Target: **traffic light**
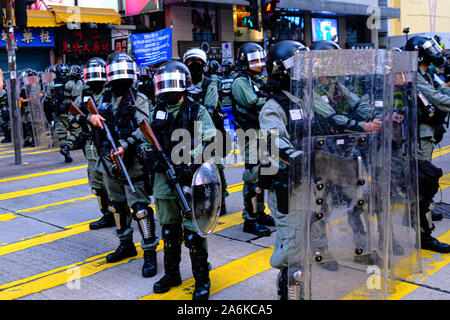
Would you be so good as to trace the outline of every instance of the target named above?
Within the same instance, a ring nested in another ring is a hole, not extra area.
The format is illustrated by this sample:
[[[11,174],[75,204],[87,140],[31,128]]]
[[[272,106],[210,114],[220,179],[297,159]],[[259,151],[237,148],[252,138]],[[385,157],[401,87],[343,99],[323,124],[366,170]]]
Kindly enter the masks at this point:
[[[264,29],[272,29],[274,25],[279,17],[279,13],[275,11],[278,6],[279,2],[280,1],[274,0],[263,0],[262,3],[262,25]]]
[[[249,4],[248,9],[250,13],[250,15],[245,17],[242,19],[242,23],[248,27],[250,29],[256,30],[260,30],[259,19],[259,9],[258,0],[248,0]]]

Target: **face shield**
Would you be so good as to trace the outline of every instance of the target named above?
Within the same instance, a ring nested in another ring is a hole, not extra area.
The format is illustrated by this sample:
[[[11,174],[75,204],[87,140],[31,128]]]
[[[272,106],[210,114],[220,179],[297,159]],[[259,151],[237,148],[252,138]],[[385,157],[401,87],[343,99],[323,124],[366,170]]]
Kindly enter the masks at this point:
[[[182,72],[178,72],[166,72],[155,75],[155,95],[157,96],[164,93],[173,92],[183,92],[186,90],[187,84],[186,78],[186,74]]]
[[[92,67],[84,68],[84,79],[85,83],[97,81],[101,81],[105,82],[107,81],[106,72],[106,68],[101,66],[94,66],[96,67]]]
[[[247,58],[249,66],[249,68],[257,68],[261,67],[261,68],[265,67],[265,61],[266,55],[264,50],[257,50],[259,51],[252,52],[247,54]]]
[[[446,59],[442,53],[443,50],[435,40],[431,38],[421,45],[426,55],[432,59],[432,63],[437,67],[439,68],[443,66],[446,62]]]
[[[137,71],[136,64],[133,62],[123,61],[119,61],[121,62],[114,62],[106,66],[107,79],[109,83],[110,82],[115,80],[126,79],[131,79],[134,81],[138,80],[137,79],[137,75],[136,77]]]

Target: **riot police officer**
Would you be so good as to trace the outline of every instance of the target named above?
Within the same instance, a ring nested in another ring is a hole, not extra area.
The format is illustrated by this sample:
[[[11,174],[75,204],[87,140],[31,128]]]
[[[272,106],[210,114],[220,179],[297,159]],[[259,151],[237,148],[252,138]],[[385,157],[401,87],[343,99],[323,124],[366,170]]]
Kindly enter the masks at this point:
[[[242,129],[244,132],[250,129],[259,133],[259,124],[258,117],[261,109],[267,100],[261,93],[255,81],[256,76],[260,74],[265,66],[265,50],[259,45],[251,42],[242,45],[238,50],[236,67],[240,70],[233,82],[232,87],[232,99],[233,107],[232,109],[235,120],[236,127]],[[243,231],[249,233],[259,236],[270,236],[270,229],[266,227],[275,225],[272,217],[265,214],[264,192],[259,192],[258,184],[258,173],[259,163],[258,154],[253,154],[249,144],[256,141],[240,141],[238,136],[238,143],[245,162],[245,170],[243,174],[244,185],[243,189],[244,205],[243,214],[244,224]]]
[[[300,141],[302,137],[291,137],[289,128],[294,122],[289,112],[291,103],[295,103],[295,97],[290,94],[291,86],[290,69],[285,67],[284,62],[293,56],[296,52],[309,50],[299,42],[289,40],[285,40],[275,44],[270,48],[267,56],[266,67],[268,75],[268,82],[265,89],[271,97],[264,105],[259,115],[260,128],[268,131],[268,140],[276,138],[271,136],[271,131],[276,130],[280,133],[278,140],[278,151],[279,159],[272,159],[278,169],[276,174],[272,175],[265,174],[260,168],[259,186],[269,190],[268,204],[271,211],[274,216],[277,229],[274,251],[270,260],[271,266],[280,270],[277,281],[278,295],[279,299],[283,300],[287,299],[287,278],[288,254],[293,250],[289,248],[294,244],[293,238],[298,231],[292,221],[294,219],[289,207],[289,165],[300,159],[299,144],[295,141]]]
[[[21,107],[22,117],[22,123],[24,143],[23,147],[34,147],[35,145],[33,136],[32,117],[29,102],[32,98],[28,96],[24,79],[27,77],[37,76],[37,72],[27,67],[22,73],[20,96]]]
[[[89,114],[89,120],[95,127],[95,136],[99,158],[97,162],[97,169],[103,173],[104,184],[107,190],[111,208],[116,222],[117,234],[120,244],[116,251],[105,257],[108,263],[116,262],[136,255],[137,253],[133,240],[133,230],[131,226],[131,217],[137,221],[142,240],[141,247],[144,252],[144,263],[142,269],[142,275],[149,278],[157,274],[156,248],[159,242],[158,238],[155,234],[155,227],[153,210],[150,206],[150,200],[145,185],[146,179],[142,166],[138,160],[136,150],[140,131],[139,126],[143,119],[148,118],[148,100],[146,96],[136,92],[133,86],[137,76],[136,64],[127,54],[119,52],[110,55],[107,60],[107,86],[102,95],[102,103],[98,108],[99,114]],[[109,139],[104,130],[100,130],[103,126],[103,121],[109,128],[118,152],[113,152],[113,143]],[[116,157],[121,157],[125,166],[121,168],[120,162]],[[134,187],[135,193],[128,181],[130,179]],[[129,178],[124,177],[126,168]]]
[[[192,271],[195,281],[195,288],[193,294],[193,300],[201,300],[208,299],[210,291],[210,286],[207,241],[197,233],[192,221],[182,216],[180,206],[176,196],[174,186],[169,183],[166,174],[166,167],[159,156],[148,143],[144,143],[142,147],[146,154],[147,161],[154,175],[153,191],[156,202],[158,220],[162,227],[162,237],[164,241],[164,275],[153,287],[155,293],[163,293],[182,283],[179,267],[181,259],[181,247],[183,236],[191,258]],[[149,122],[165,154],[170,156],[175,145],[172,139],[172,133],[178,129],[188,130],[191,137],[190,142],[198,138],[194,129],[201,122],[201,130],[199,134],[203,135],[205,142],[207,133],[212,128],[215,132],[214,124],[205,107],[192,99],[187,92],[191,79],[191,74],[187,66],[180,62],[170,61],[160,66],[155,75],[156,94],[158,103],[152,111]],[[183,163],[176,164],[175,168],[177,180],[182,186],[191,186],[192,179],[195,167],[192,160],[189,164]],[[191,145],[191,150],[199,150]]]
[[[224,118],[219,103],[218,87],[220,66],[218,62],[213,60],[208,63],[206,54],[201,48],[194,48],[187,51],[183,57],[183,61],[190,70],[193,85],[189,86],[188,91],[191,97],[197,102],[205,106],[214,122],[215,127],[226,137],[226,132],[224,126]],[[229,196],[224,170],[223,164],[218,164],[218,168],[220,173],[223,189],[222,215],[226,214],[226,209],[225,198]],[[209,75],[212,77],[205,76],[205,69],[207,64],[208,65]],[[226,156],[227,150],[224,148],[223,156]]]
[[[4,136],[4,139],[0,142],[2,143],[6,143],[11,142],[11,133],[9,124],[10,120],[10,117],[8,103],[8,98],[7,91],[3,78],[3,72],[0,68],[0,128],[3,132]]]
[[[434,228],[432,220],[433,198],[438,191],[439,187],[439,179],[442,174],[442,170],[436,167],[431,163],[433,150],[435,145],[442,137],[445,131],[443,124],[448,113],[450,113],[450,89],[439,85],[435,86],[432,77],[428,72],[428,68],[432,63],[439,68],[447,62],[442,53],[442,48],[438,45],[434,39],[423,36],[416,36],[408,40],[405,47],[406,51],[418,51],[419,63],[419,67],[417,75],[417,88],[419,92],[418,105],[419,141],[418,155],[419,165],[419,195],[421,199],[419,203],[420,226],[421,232],[421,248],[443,253],[450,253],[450,245],[440,242],[430,235]]]
[[[138,92],[142,93],[147,96],[147,97],[152,104],[154,104],[155,96],[155,88],[153,79],[153,75],[149,68],[145,66],[143,67],[139,67],[138,70],[138,79],[137,88]]]
[[[236,75],[233,71],[233,66],[231,61],[227,60],[223,62],[222,69],[222,76],[220,79],[218,90],[219,88],[219,103],[221,108],[228,107],[232,107],[231,90],[232,84],[234,79]]]
[[[60,153],[64,156],[66,164],[72,162],[73,160],[70,154],[70,149],[73,145],[73,141],[68,139],[68,131],[70,131],[69,117],[68,112],[70,105],[75,98],[73,93],[77,94],[75,87],[75,82],[70,81],[70,72],[69,67],[65,64],[60,63],[56,65],[56,77],[48,86],[45,95],[44,106],[44,110],[46,110],[47,119],[54,121],[55,130],[58,136],[60,148]]]
[[[103,180],[103,175],[101,171],[97,170],[96,164],[99,159],[98,153],[91,133],[91,129],[83,116],[77,115],[72,118],[71,124],[73,128],[78,129],[81,133],[80,137],[82,141],[84,154],[88,162],[87,172],[88,176],[88,181],[93,194],[97,197],[100,209],[103,215],[101,219],[90,223],[89,227],[92,230],[115,226],[113,213],[109,209],[110,203],[107,192]],[[75,100],[74,104],[86,115],[88,114],[88,100],[92,98],[97,105],[101,104],[102,94],[107,79],[106,74],[106,63],[102,58],[95,57],[88,61],[84,70],[85,87],[79,97]]]

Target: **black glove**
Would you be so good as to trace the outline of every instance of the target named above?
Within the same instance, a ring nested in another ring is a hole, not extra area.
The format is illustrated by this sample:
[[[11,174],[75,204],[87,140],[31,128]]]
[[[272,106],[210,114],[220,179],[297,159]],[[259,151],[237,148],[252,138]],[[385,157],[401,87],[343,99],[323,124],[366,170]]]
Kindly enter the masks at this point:
[[[181,165],[177,165],[174,167],[176,175],[177,181],[181,186],[191,186],[194,173],[196,169],[194,165],[192,164],[188,165],[182,164]]]
[[[141,147],[138,147],[137,150],[138,159],[141,164],[151,172],[158,172],[162,173],[166,172],[167,168],[164,164],[160,159],[157,153],[152,149],[145,149]]]

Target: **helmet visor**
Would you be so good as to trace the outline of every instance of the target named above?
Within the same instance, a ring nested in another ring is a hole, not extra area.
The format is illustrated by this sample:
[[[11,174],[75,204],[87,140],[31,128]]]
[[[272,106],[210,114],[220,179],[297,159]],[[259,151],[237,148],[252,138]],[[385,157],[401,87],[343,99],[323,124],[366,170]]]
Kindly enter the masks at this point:
[[[84,68],[84,79],[85,83],[91,82],[94,81],[107,81],[106,72],[106,67],[96,66],[92,67]]]
[[[108,82],[121,79],[129,79],[136,80],[136,76],[137,70],[135,62],[121,61],[119,62],[114,62],[106,66],[107,80]]]
[[[250,68],[260,67],[264,67],[265,65],[265,61],[266,55],[264,50],[261,50],[253,52],[247,54],[247,58],[249,65]]]
[[[155,74],[155,95],[159,95],[168,92],[185,92],[187,85],[186,78],[186,74],[182,72],[169,72],[165,73]]]
[[[442,54],[442,49],[437,42],[433,39],[429,39],[429,40],[425,42],[422,46],[423,48],[429,56],[435,56],[441,54]]]

